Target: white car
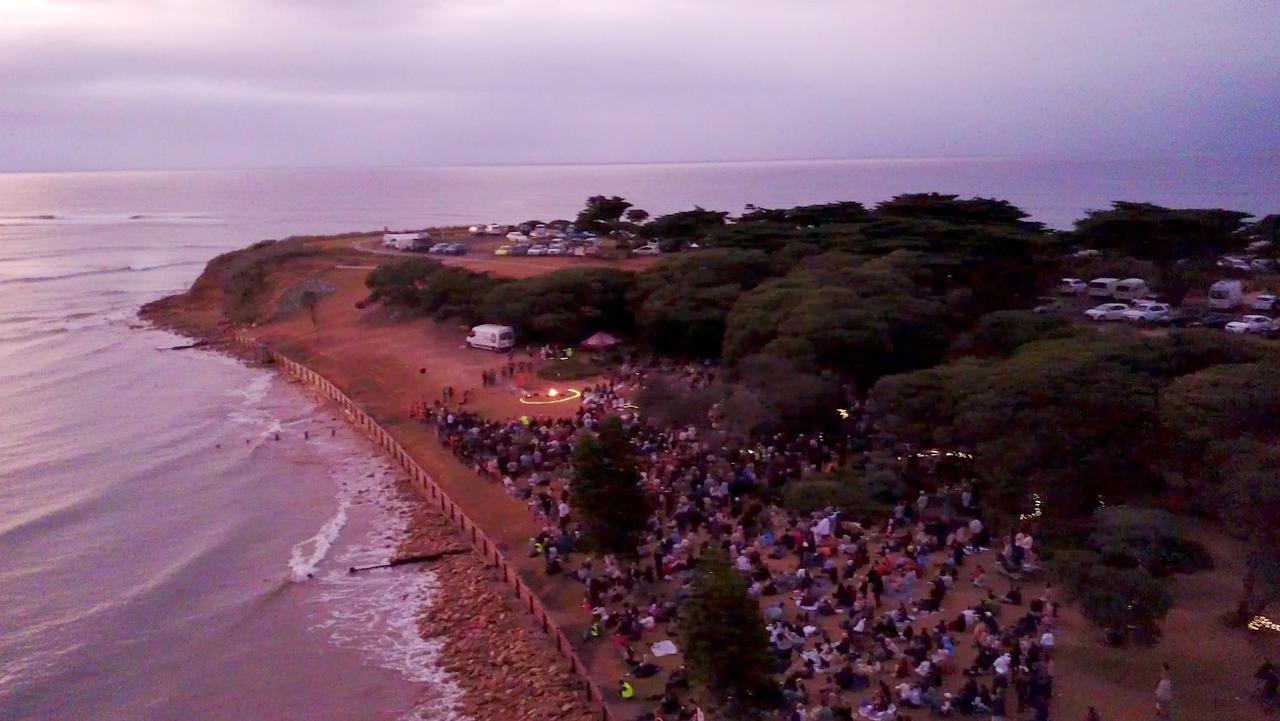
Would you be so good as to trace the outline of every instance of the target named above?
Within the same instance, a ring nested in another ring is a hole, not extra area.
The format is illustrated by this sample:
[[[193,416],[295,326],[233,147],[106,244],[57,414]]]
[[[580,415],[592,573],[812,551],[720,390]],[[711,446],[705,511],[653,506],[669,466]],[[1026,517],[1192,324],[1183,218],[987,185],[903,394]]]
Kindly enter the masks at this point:
[[[528,256],[543,256],[547,254],[547,247],[544,245],[538,244],[530,247],[527,253]]]
[[[1058,286],[1058,293],[1066,295],[1079,295],[1086,291],[1088,286],[1086,282],[1078,278],[1062,278]]]
[[[529,237],[522,233],[512,231],[505,236],[507,240],[517,243],[529,241]]]
[[[1130,310],[1129,306],[1123,303],[1105,303],[1085,311],[1085,314],[1089,319],[1097,321],[1107,321],[1122,320],[1126,311]]]
[[[651,255],[658,255],[662,252],[657,243],[648,243],[633,250],[632,254],[642,256]]]
[[[1270,311],[1275,308],[1277,301],[1277,296],[1272,294],[1259,294],[1253,301],[1250,306],[1251,310],[1264,311]]]
[[[1231,333],[1243,334],[1250,333],[1263,333],[1276,329],[1276,324],[1272,319],[1266,316],[1258,315],[1245,315],[1240,320],[1227,323],[1224,329]]]
[[[1154,322],[1166,319],[1170,316],[1171,309],[1167,304],[1157,303],[1146,303],[1142,305],[1133,307],[1123,312],[1122,316],[1124,320],[1142,322]]]

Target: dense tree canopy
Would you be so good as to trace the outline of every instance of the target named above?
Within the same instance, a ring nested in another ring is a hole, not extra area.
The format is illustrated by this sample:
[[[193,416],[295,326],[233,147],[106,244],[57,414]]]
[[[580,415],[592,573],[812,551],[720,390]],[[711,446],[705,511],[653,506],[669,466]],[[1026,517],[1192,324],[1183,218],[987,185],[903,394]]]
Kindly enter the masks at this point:
[[[756,701],[776,683],[771,676],[772,661],[769,652],[769,640],[758,603],[748,593],[746,580],[730,566],[728,558],[722,550],[713,548],[704,552],[699,560],[688,598],[681,607],[680,629],[683,653],[691,675],[739,710],[757,705]]]
[[[814,259],[815,272],[802,267],[781,279],[769,281],[744,294],[735,304],[726,321],[724,358],[731,363],[758,352],[775,355],[868,384],[883,374],[927,366],[937,361],[946,345],[948,309],[937,299],[931,298],[905,274],[884,264],[860,263],[845,255]]]
[[[842,223],[855,223],[869,220],[872,216],[861,203],[849,201],[802,206],[785,209],[771,209],[752,206],[738,219],[739,223],[771,222],[799,227],[819,226]]]
[[[634,557],[650,515],[651,503],[642,488],[629,441],[618,417],[609,417],[603,422],[599,435],[586,434],[579,439],[574,448],[573,477],[569,487],[571,506],[582,522],[585,542],[595,551]]]
[[[982,357],[1007,357],[1021,347],[1034,341],[1069,337],[1079,332],[1070,322],[1058,315],[1042,314],[1024,310],[998,311],[981,316],[970,331],[956,340],[950,351],[952,355],[972,355]]]
[[[703,241],[713,231],[725,225],[728,213],[705,210],[697,206],[693,210],[685,211],[659,216],[653,219],[641,229],[641,234],[648,238],[667,242],[676,248],[683,244]]]
[[[566,268],[541,275],[505,283],[496,287],[483,298],[482,306],[487,320],[516,326],[527,339],[575,343],[594,332],[602,330],[626,334],[631,328],[631,317],[627,299],[635,284],[635,274],[611,268]]]
[[[587,199],[585,208],[579,212],[574,225],[578,230],[592,232],[598,235],[604,235],[615,229],[626,211],[632,207],[631,203],[618,196],[609,196],[597,195]]]
[[[1227,251],[1239,249],[1244,243],[1244,221],[1251,214],[1219,209],[1171,209],[1147,203],[1117,202],[1110,209],[1092,211],[1076,222],[1074,240],[1081,245],[1091,248],[1121,250],[1134,257],[1168,263],[1184,258],[1203,261],[1210,260]]]
[[[769,260],[763,253],[710,250],[689,254],[682,254],[666,260],[637,277],[634,301],[636,325],[653,347],[662,351],[713,357],[719,354],[726,316],[742,293],[760,283],[769,273]]]

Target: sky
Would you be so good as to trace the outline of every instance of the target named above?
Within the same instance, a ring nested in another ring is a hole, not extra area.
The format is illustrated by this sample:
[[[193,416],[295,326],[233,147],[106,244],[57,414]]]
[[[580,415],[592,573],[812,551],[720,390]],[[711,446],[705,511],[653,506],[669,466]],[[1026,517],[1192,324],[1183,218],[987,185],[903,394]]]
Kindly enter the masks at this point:
[[[1273,0],[282,0],[0,0],[0,170],[495,164],[1024,155],[1091,158],[1280,152],[1280,2]]]

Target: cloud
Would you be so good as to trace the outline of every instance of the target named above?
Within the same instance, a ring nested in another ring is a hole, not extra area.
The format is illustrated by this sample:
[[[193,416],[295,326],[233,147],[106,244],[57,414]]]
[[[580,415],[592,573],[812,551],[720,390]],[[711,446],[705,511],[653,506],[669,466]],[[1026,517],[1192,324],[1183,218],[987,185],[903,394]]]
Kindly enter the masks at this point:
[[[0,0],[0,133],[23,141],[0,144],[0,169],[234,164],[457,163],[1043,153],[1081,155],[1259,151],[1280,152],[1280,130],[1267,109],[1279,105],[1280,15],[1260,2],[1027,3],[1008,0],[906,3],[756,0],[381,0],[375,3],[312,0]]]

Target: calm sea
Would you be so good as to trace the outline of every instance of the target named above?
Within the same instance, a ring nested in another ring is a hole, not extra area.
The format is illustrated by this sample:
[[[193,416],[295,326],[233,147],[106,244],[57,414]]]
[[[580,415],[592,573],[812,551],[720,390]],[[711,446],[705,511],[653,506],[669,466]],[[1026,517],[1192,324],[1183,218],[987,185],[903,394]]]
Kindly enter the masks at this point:
[[[392,491],[393,474],[369,446],[297,387],[211,352],[166,350],[184,339],[138,325],[135,311],[148,300],[187,288],[210,257],[260,239],[296,234],[570,217],[590,194],[621,194],[655,214],[699,206],[738,212],[745,203],[774,206],[848,199],[873,203],[900,192],[936,191],[1007,198],[1053,226],[1064,227],[1085,210],[1118,199],[1263,212],[1280,212],[1280,159],[1274,157],[1093,162],[998,159],[413,169],[346,169],[0,175],[0,639],[0,718],[5,719],[439,719],[447,717],[454,686],[436,668],[436,649],[414,634],[413,612],[429,600],[435,580],[429,572],[396,571],[348,578],[345,566],[384,558],[403,531],[405,502]]]

